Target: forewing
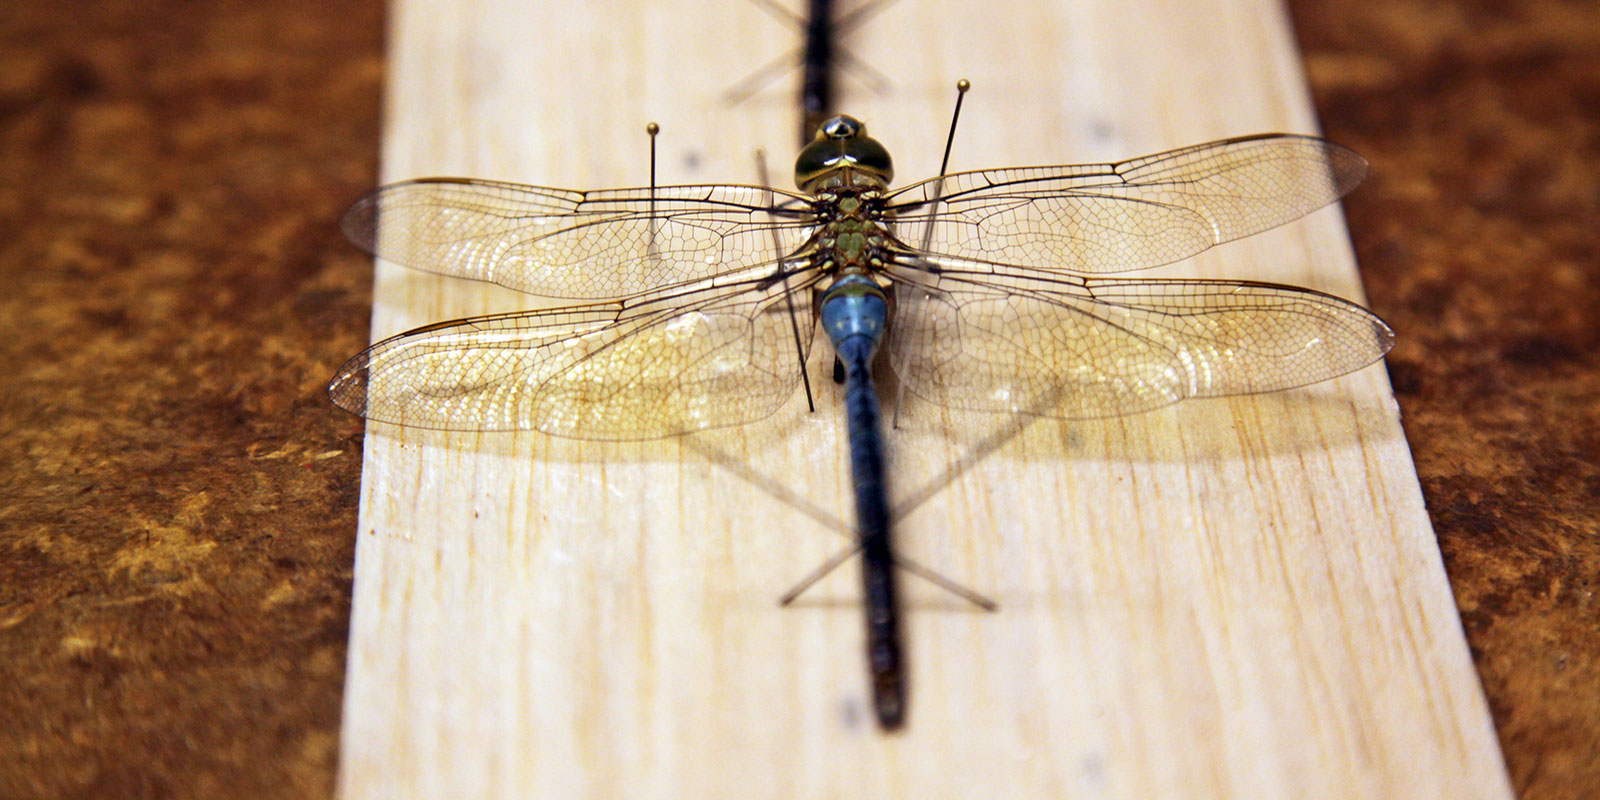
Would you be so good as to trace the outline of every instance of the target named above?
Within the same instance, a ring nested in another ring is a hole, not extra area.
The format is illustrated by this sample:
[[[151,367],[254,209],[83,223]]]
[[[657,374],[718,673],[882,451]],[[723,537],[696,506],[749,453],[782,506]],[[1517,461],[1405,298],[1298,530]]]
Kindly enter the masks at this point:
[[[749,422],[768,416],[787,400],[801,376],[793,324],[799,322],[803,346],[809,346],[813,318],[806,288],[793,283],[795,316],[792,321],[782,287],[753,284],[665,297],[619,311],[615,303],[471,318],[423,327],[374,344],[341,367],[328,389],[335,404],[368,419],[423,428],[484,431],[533,430],[580,439],[625,440],[654,438]]]
[[[1394,333],[1372,313],[1353,303],[1308,289],[1272,284],[1214,280],[1024,279],[970,284],[957,273],[946,273],[934,284],[925,276],[912,276],[897,289],[898,311],[890,345],[895,371],[916,396],[952,407],[1073,419],[1107,417],[1154,409],[1186,398],[1223,396],[1288,389],[1336,377],[1374,362],[1392,347]]]
[[[432,178],[382,186],[353,205],[342,220],[351,242],[387,260],[424,271],[491,282],[539,296],[574,299],[616,298],[774,265],[803,246],[812,228],[807,200],[801,196],[758,187],[727,185],[679,186],[582,192],[474,179]]]
[[[928,241],[928,252],[1054,272],[1110,273],[1148,268],[1189,257],[1216,245],[1287,223],[1340,198],[1363,180],[1367,162],[1349,149],[1315,137],[1274,134],[1217,141],[1118,163],[1001,169],[959,173],[906,187],[888,198],[889,208],[898,216],[897,235],[913,247]]]

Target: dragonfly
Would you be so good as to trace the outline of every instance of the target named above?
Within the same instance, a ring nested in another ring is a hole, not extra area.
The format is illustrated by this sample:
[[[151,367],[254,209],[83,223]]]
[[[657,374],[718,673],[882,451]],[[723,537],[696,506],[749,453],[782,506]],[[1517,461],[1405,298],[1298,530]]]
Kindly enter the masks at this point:
[[[886,732],[905,724],[907,697],[875,363],[884,360],[905,393],[964,411],[1073,420],[1132,415],[1185,400],[1285,390],[1341,376],[1381,359],[1395,341],[1390,327],[1359,304],[1307,288],[1243,280],[1116,278],[1114,274],[1180,261],[1217,245],[1290,222],[1342,197],[1364,178],[1367,163],[1352,150],[1310,135],[1267,134],[1226,139],[1114,163],[991,169],[950,173],[895,189],[890,153],[856,118],[840,115],[825,120],[796,158],[796,193],[766,186],[710,184],[582,191],[464,178],[427,178],[383,186],[354,204],[342,224],[353,243],[390,262],[447,276],[484,281],[571,304],[428,324],[375,343],[340,367],[328,388],[334,404],[369,420],[421,428],[467,431],[530,431],[589,440],[637,440],[670,437],[767,419],[809,383],[805,368],[818,327],[828,336],[843,394],[863,579],[868,670],[876,720]]]

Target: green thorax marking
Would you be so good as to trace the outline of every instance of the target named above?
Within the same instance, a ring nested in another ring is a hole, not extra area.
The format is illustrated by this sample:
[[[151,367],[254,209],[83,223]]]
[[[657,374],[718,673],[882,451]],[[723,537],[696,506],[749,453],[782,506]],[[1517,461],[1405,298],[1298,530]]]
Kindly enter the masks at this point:
[[[867,270],[874,259],[875,250],[885,245],[888,235],[859,196],[854,194],[838,197],[834,204],[837,214],[820,230],[821,242],[824,249],[831,252],[831,259],[838,269],[857,271]]]

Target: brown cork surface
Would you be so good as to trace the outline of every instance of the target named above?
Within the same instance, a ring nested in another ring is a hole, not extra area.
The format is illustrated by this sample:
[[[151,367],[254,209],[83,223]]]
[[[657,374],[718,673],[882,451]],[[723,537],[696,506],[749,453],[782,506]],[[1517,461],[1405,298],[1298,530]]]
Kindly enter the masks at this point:
[[[1515,789],[1524,800],[1600,798],[1600,501],[1600,6],[1592,2],[1379,2],[1292,2],[1324,132],[1370,158],[1372,179],[1344,204],[1371,306],[1400,334],[1388,367],[1472,652],[1487,694]]]
[[[0,797],[320,797],[332,793],[361,456],[360,425],[325,403],[323,382],[367,337],[370,268],[334,227],[342,206],[375,181],[381,72],[381,3],[271,0],[170,4],[91,0],[75,4],[5,3],[0,12],[0,606]],[[1530,800],[1600,797],[1600,455],[1600,11],[1588,0],[1454,3],[1299,0],[1291,4],[1326,133],[1370,157],[1374,177],[1345,204],[1372,304],[1401,334],[1389,366],[1462,615],[1519,795]]]
[[[326,404],[322,388],[332,368],[366,341],[371,265],[343,242],[334,222],[345,204],[375,180],[381,62],[381,4],[290,0],[177,3],[97,0],[79,3],[0,3],[0,508],[0,798],[318,797],[330,795],[336,755],[360,469],[360,424]]]

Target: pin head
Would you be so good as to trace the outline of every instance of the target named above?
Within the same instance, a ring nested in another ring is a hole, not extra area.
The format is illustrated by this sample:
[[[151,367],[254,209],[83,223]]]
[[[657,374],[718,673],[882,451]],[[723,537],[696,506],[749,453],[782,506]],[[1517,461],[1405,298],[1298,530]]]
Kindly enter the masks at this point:
[[[866,135],[864,124],[852,117],[841,115],[826,119],[819,127],[813,141],[804,148],[796,160],[795,182],[803,191],[812,192],[833,186],[872,186],[886,188],[893,177],[892,158],[880,143]]]

